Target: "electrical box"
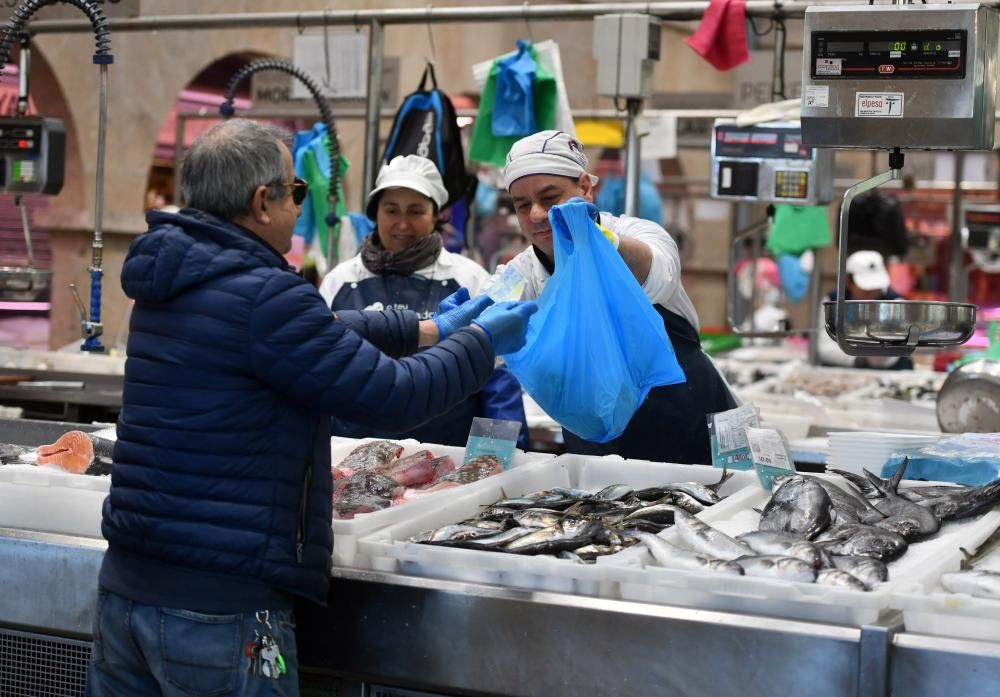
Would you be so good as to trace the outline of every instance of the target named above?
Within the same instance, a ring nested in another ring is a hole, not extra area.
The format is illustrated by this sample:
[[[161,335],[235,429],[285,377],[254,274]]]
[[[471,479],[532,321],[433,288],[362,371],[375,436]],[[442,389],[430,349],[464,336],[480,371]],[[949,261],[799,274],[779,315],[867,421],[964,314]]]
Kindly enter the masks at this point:
[[[597,64],[597,93],[602,96],[618,98],[649,98],[653,89],[653,71],[655,62],[660,59],[660,21],[651,16],[643,14],[613,14],[597,16],[594,20],[593,54]]]
[[[980,3],[853,6],[811,6],[805,12],[801,115],[802,132],[807,144],[821,147],[988,150],[993,148],[996,100],[995,92],[1000,21],[997,10]]]
[[[65,130],[63,122],[59,119],[36,117],[0,117],[0,191],[5,193],[26,194],[57,194],[61,191],[64,181],[65,155]]]
[[[717,119],[714,124],[711,148],[711,196],[718,199],[762,203],[778,203],[798,205],[820,205],[829,203],[832,198],[833,166],[833,152],[804,145],[799,122],[773,122],[741,127],[732,119]]]

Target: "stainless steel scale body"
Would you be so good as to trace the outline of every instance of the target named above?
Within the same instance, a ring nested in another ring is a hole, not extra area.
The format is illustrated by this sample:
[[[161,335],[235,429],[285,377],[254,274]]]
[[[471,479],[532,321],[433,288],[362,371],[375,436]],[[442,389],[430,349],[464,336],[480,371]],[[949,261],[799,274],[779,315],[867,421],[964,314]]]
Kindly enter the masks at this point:
[[[963,303],[845,300],[848,221],[851,203],[859,194],[901,177],[904,149],[990,150],[994,142],[997,55],[1000,26],[997,9],[980,4],[897,5],[889,6],[810,6],[805,14],[801,115],[803,137],[806,144],[820,147],[890,149],[890,170],[847,189],[840,215],[838,301],[825,303],[827,331],[847,354],[857,356],[908,355],[918,347],[952,346],[967,342],[975,327],[975,306]]]

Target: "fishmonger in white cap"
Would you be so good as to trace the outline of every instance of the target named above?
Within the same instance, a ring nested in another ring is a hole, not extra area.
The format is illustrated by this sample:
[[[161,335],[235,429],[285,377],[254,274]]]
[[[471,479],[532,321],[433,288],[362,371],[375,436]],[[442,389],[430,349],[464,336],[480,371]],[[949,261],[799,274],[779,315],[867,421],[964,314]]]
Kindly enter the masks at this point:
[[[701,350],[698,335],[698,315],[681,282],[681,265],[676,243],[660,225],[646,220],[625,216],[618,217],[593,209],[603,233],[620,255],[661,317],[687,380],[684,384],[654,388],[621,437],[604,444],[590,443],[564,430],[568,452],[591,454],[616,454],[626,457],[678,463],[711,463],[706,414],[725,411],[736,404],[716,368]],[[537,300],[555,269],[552,234],[548,214],[551,207],[577,197],[593,204],[597,178],[587,172],[588,161],[581,143],[565,132],[546,130],[516,141],[509,154],[502,174],[522,230],[533,246],[510,261],[526,279],[525,300]]]

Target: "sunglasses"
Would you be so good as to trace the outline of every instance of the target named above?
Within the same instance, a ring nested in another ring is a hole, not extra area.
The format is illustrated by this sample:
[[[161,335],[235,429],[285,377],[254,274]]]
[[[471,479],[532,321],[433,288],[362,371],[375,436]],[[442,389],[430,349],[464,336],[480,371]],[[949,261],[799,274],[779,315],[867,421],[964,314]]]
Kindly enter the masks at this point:
[[[296,177],[293,182],[287,183],[280,182],[271,185],[275,187],[288,188],[292,188],[292,198],[295,205],[301,205],[304,201],[308,193],[308,183],[303,179]]]

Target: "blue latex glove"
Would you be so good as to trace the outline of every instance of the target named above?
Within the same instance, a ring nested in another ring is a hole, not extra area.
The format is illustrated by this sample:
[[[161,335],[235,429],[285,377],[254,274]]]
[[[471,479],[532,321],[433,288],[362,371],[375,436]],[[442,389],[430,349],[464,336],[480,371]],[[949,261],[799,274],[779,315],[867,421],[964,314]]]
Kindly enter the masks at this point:
[[[463,288],[444,299],[439,306],[439,313],[434,314],[432,318],[439,331],[439,339],[443,340],[459,329],[466,327],[488,307],[494,303],[486,294],[468,301],[468,291]]]
[[[497,304],[485,310],[473,323],[485,331],[498,355],[513,353],[519,350],[524,346],[529,317],[538,311],[538,304],[532,301],[521,302],[510,301]]]

